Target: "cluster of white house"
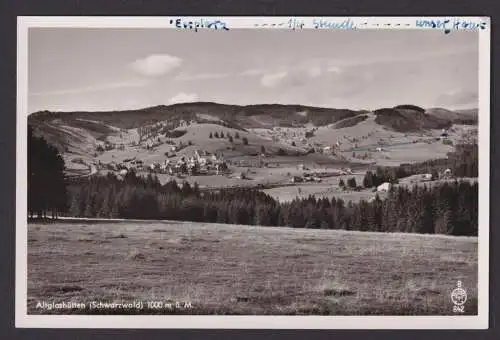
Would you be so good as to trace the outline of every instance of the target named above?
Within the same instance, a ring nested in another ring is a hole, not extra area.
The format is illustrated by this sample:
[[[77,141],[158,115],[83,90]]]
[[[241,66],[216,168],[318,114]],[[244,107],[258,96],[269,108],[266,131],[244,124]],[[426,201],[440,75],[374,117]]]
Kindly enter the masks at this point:
[[[142,160],[132,159],[125,159],[120,163],[112,162],[104,166],[109,170],[114,171],[123,176],[127,174],[130,171],[138,171],[145,170],[150,172],[174,175],[175,174],[187,174],[191,175],[202,174],[207,174],[211,171],[218,175],[227,171],[228,167],[227,163],[223,158],[212,155],[209,157],[201,157],[198,151],[195,152],[193,157],[182,156],[176,161],[167,158],[162,162],[153,162],[146,166]]]
[[[321,182],[322,180],[319,176],[311,174],[306,173],[301,176],[292,176],[291,180],[291,183],[306,182]]]
[[[194,156],[190,157],[182,156],[175,162],[167,158],[163,163],[155,162],[149,165],[149,170],[153,172],[170,174],[179,173],[185,173],[191,175],[202,174],[206,174],[210,171],[214,171],[217,175],[225,172],[228,168],[226,161],[221,157],[217,157],[216,155],[212,155],[209,157],[201,157],[198,151],[195,151]]]

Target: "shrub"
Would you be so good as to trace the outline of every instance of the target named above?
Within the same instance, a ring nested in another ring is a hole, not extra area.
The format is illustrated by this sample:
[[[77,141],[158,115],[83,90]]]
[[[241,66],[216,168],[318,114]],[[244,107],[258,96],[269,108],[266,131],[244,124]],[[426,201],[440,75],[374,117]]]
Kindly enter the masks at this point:
[[[242,141],[243,139],[243,144],[246,145],[248,145],[248,139],[246,137],[243,137]]]

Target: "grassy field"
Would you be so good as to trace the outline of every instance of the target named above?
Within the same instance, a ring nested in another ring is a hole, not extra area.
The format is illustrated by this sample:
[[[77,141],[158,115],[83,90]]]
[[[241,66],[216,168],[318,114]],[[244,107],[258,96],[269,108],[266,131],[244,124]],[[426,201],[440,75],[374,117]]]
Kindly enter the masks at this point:
[[[468,293],[465,314],[477,314],[477,238],[296,229],[173,222],[67,222],[69,223],[28,224],[28,313],[33,314],[61,313],[128,314],[268,314],[360,315],[372,314],[395,315],[453,315],[453,305],[449,296],[460,279]],[[90,304],[91,301],[112,302],[143,301],[143,309],[36,309],[38,302],[56,303],[71,302]],[[159,301],[165,303],[161,309],[147,308],[147,301]]]
[[[270,188],[270,189],[261,190],[280,202],[287,202],[292,201],[297,198],[304,199],[311,195],[315,196],[318,199],[323,198],[327,198],[330,200],[334,197],[337,199],[342,199],[346,204],[350,201],[356,203],[362,200],[368,201],[377,195],[381,198],[385,198],[388,194],[384,192],[374,192],[371,188],[358,191],[342,191],[335,182],[327,185],[323,184],[299,184],[291,186]]]

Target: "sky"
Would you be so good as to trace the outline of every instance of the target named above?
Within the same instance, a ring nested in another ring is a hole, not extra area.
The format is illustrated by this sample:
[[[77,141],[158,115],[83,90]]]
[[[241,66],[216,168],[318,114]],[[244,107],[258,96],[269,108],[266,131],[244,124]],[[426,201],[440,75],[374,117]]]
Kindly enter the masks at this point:
[[[184,102],[205,101],[240,105],[273,103],[370,110],[404,104],[454,109],[475,108],[478,104],[478,31],[456,31],[446,35],[440,30],[308,30],[232,29],[228,31],[186,31],[171,29],[30,28],[28,40],[28,112],[43,110],[62,111],[86,110],[90,111],[121,110]]]

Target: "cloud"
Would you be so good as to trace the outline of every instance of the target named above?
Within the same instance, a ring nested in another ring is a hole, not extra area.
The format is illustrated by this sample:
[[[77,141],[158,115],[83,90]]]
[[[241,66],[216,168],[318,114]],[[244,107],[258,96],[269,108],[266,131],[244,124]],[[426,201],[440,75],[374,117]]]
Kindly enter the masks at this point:
[[[86,93],[103,91],[123,88],[138,87],[146,86],[149,82],[142,80],[130,80],[132,81],[111,82],[113,83],[98,84],[85,87],[76,88],[51,91],[41,92],[30,92],[29,95],[32,96],[53,96],[62,95],[81,94]]]
[[[343,72],[343,71],[340,67],[332,65],[331,65],[327,67],[327,72],[332,73],[334,73],[339,74]]]
[[[308,76],[312,78],[316,78],[322,75],[322,71],[321,67],[317,66],[313,66],[309,68],[308,68],[306,72]]]
[[[261,69],[249,69],[244,71],[243,71],[238,74],[241,76],[256,76],[261,75],[265,73],[265,71]]]
[[[232,75],[228,73],[201,73],[199,74],[192,75],[186,74],[181,74],[174,79],[182,81],[203,80],[220,79],[229,77]]]
[[[182,103],[189,102],[194,102],[198,101],[198,95],[194,93],[187,93],[181,92],[172,97],[169,101],[170,104]]]
[[[151,77],[155,77],[164,75],[179,67],[182,63],[182,59],[177,57],[166,54],[152,54],[142,59],[138,59],[131,63],[131,66],[134,71],[141,75]]]
[[[317,81],[326,75],[325,68],[320,62],[314,60],[310,60],[305,62],[293,65],[290,65],[286,71],[277,71],[266,73],[261,77],[261,84],[266,87],[278,87],[282,88],[299,87],[307,84],[311,80]],[[249,75],[250,70],[245,72]],[[252,72],[256,72],[256,70]]]
[[[452,107],[456,106],[473,105],[478,106],[478,96],[477,92],[460,90],[456,91],[452,91],[441,95],[436,99],[436,104],[439,106],[447,106]]]
[[[283,72],[271,73],[265,74],[261,79],[261,84],[266,87],[274,87],[278,85],[288,74],[288,72],[286,71],[281,71]]]

